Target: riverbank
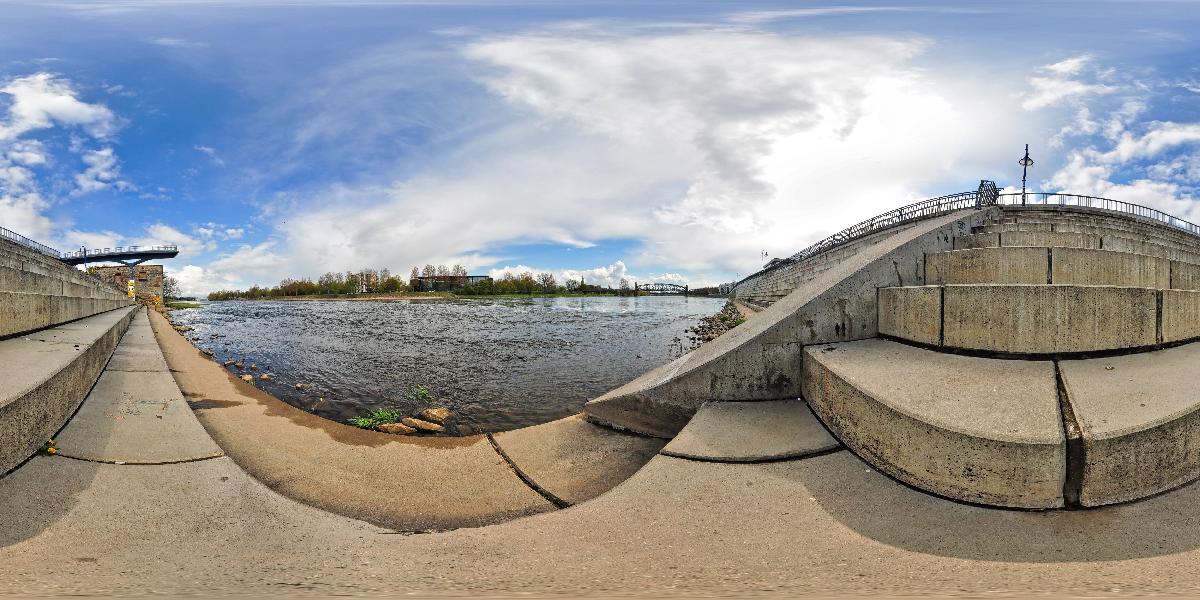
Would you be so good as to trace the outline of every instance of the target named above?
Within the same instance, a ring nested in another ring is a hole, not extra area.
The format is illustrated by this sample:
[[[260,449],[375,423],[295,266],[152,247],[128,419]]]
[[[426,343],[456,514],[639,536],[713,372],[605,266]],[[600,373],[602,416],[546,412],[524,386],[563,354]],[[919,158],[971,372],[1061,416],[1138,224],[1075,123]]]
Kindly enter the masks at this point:
[[[478,299],[521,299],[544,298],[581,298],[604,297],[649,297],[653,294],[641,293],[637,294],[629,293],[569,293],[499,294],[458,294],[451,292],[407,292],[403,293],[309,295],[293,296],[270,296],[258,298],[236,298],[225,300],[212,300],[212,302],[251,301],[382,301],[409,300]],[[714,296],[697,296],[688,297],[705,298],[718,298]]]

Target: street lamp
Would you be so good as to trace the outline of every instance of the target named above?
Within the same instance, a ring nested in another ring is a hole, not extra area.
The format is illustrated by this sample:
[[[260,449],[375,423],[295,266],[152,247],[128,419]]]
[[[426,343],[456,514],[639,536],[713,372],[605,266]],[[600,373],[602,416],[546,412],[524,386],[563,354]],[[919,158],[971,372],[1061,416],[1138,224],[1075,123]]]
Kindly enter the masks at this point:
[[[1024,157],[1018,162],[1023,166],[1022,185],[1022,205],[1026,205],[1026,179],[1028,166],[1034,165],[1034,161],[1029,157],[1029,147],[1026,143]]]

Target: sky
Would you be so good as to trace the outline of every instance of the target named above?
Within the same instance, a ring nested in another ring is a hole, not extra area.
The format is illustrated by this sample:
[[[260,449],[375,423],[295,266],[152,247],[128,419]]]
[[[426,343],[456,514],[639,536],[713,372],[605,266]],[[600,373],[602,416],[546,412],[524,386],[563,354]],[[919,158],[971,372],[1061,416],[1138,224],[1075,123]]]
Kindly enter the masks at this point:
[[[386,267],[399,274],[427,263],[464,264],[473,275],[528,270],[612,286],[620,279],[712,285],[746,276],[771,257],[787,256],[849,225],[915,200],[975,189],[982,178],[1019,188],[1024,144],[1031,145],[1030,189],[1113,197],[1200,222],[1200,2],[1185,1],[833,3],[815,2],[526,1],[256,0],[0,0],[0,226],[62,250],[175,242],[182,252],[165,267],[191,296],[337,271]]]

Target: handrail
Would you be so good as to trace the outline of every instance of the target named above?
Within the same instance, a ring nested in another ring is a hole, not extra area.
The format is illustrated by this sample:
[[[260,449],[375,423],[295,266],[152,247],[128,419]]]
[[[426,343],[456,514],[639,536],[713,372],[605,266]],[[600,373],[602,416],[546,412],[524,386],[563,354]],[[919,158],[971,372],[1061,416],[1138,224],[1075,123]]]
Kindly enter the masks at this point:
[[[95,249],[90,250],[86,249],[62,254],[61,258],[67,259],[72,258],[84,258],[88,256],[106,256],[118,254],[128,254],[150,252],[174,252],[178,251],[178,245],[135,246]]]
[[[1196,236],[1200,237],[1200,225],[1168,214],[1156,209],[1123,201],[1074,194],[1039,192],[998,194],[995,185],[984,180],[977,191],[947,195],[910,204],[861,222],[813,244],[786,259],[775,259],[762,269],[738,281],[734,288],[751,279],[809,258],[871,234],[914,221],[962,209],[995,205],[1076,206],[1132,215],[1151,219]]]
[[[1157,209],[1118,200],[1073,194],[1038,192],[1029,192],[1024,194],[1018,192],[999,194],[996,203],[1002,205],[1023,205],[1074,206],[1104,210],[1143,217],[1158,221],[1196,236],[1200,236],[1200,225],[1172,216]]]
[[[47,255],[57,259],[61,259],[61,253],[57,250],[53,248],[35,241],[5,228],[0,227],[0,237],[22,245],[28,248]]]
[[[967,208],[974,208],[979,206],[980,195],[978,190],[947,195],[924,200],[895,209],[856,224],[815,243],[785,259],[775,259],[761,270],[738,281],[733,287],[735,288],[750,279],[801,261],[874,233],[915,221]]]

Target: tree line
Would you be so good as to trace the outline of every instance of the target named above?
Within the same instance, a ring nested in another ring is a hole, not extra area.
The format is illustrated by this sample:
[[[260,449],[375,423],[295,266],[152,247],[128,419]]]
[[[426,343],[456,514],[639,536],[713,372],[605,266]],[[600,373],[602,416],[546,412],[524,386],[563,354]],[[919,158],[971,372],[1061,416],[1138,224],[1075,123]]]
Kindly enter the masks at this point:
[[[326,295],[349,295],[373,293],[399,293],[412,292],[421,278],[432,278],[436,291],[446,291],[461,295],[552,294],[600,294],[627,295],[635,293],[635,285],[625,278],[621,278],[616,288],[589,284],[583,279],[570,279],[560,283],[550,272],[535,273],[528,271],[516,274],[509,272],[498,278],[485,278],[467,282],[467,269],[461,265],[452,266],[427,264],[422,268],[412,267],[407,281],[391,273],[389,269],[362,269],[358,271],[328,272],[314,280],[309,278],[283,279],[278,286],[268,287],[254,286],[245,290],[225,290],[210,292],[208,300],[254,299]]]

